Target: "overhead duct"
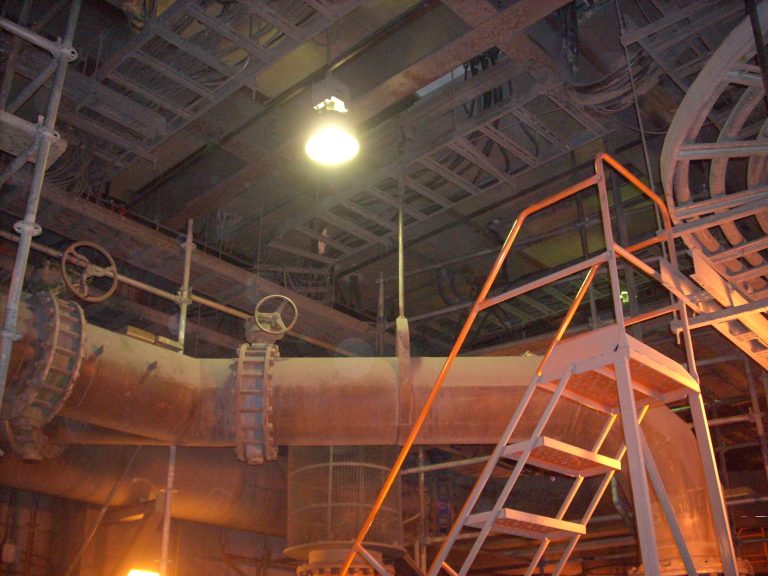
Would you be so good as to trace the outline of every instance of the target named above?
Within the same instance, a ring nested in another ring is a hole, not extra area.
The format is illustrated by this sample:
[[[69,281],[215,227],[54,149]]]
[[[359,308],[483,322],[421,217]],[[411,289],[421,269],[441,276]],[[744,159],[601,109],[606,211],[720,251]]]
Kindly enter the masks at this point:
[[[196,446],[235,446],[242,439],[237,430],[237,387],[242,379],[243,362],[230,359],[196,359],[83,323],[82,359],[64,393],[59,414],[75,420],[165,442]],[[263,424],[275,445],[394,445],[404,437],[444,361],[439,358],[412,358],[408,384],[400,388],[395,358],[318,358],[286,359],[272,358],[264,375],[265,406],[271,406],[271,421]],[[535,357],[458,358],[417,441],[422,444],[495,444],[539,362]],[[694,558],[718,558],[718,550],[707,502],[705,484],[695,440],[688,426],[665,407],[652,408],[642,426]],[[39,386],[31,395],[24,390],[41,382],[40,375],[22,380],[32,356],[43,358],[52,345],[48,333],[57,321],[40,317],[54,308],[41,306],[34,312],[27,304],[21,309],[19,325],[24,334],[14,348],[9,398],[46,398]],[[8,485],[94,501],[100,499],[82,492],[89,470],[71,471],[67,453],[59,457],[61,464],[43,463],[60,471],[46,475],[11,458],[0,462],[0,481]],[[586,449],[602,427],[602,419],[582,405],[565,400],[557,405],[549,436],[577,438]],[[679,556],[659,505],[654,510],[661,558],[676,560]],[[253,520],[252,530],[263,520],[264,510],[241,503],[234,492],[230,505]],[[197,462],[197,479],[221,465],[221,456]],[[211,517],[190,503],[182,517],[192,520],[211,521]],[[622,441],[618,431],[605,442],[608,452]],[[533,418],[517,427],[521,437],[531,432]],[[182,487],[174,501],[195,500],[195,490],[186,495]],[[542,391],[531,404],[542,406],[549,394]],[[243,521],[219,518],[216,523],[244,526]],[[103,496],[105,479],[99,480]],[[113,482],[115,467],[110,467]]]

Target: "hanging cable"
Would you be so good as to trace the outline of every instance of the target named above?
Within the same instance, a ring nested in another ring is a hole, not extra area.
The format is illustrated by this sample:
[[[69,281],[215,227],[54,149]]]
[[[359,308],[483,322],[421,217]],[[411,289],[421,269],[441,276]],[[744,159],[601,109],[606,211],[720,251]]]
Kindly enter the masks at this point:
[[[642,144],[644,159],[649,182],[649,186],[653,192],[656,192],[653,173],[651,167],[646,135],[645,132],[634,78],[628,48],[623,42],[622,45],[627,65],[627,73],[629,76],[633,99],[634,107]],[[618,0],[614,0],[619,26],[620,36],[623,36],[625,32],[624,18],[620,8]]]

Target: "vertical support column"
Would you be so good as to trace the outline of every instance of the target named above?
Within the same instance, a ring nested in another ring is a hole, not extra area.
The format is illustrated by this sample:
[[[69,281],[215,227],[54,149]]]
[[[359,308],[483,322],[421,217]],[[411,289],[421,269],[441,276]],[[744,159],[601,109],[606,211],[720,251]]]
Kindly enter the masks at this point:
[[[629,235],[626,220],[626,213],[623,205],[620,188],[614,186],[613,190],[614,206],[616,217],[617,232],[619,244],[626,246],[629,244]],[[637,291],[635,277],[635,269],[631,266],[627,264],[624,268],[624,275],[629,301],[629,312],[631,316],[636,316],[639,312],[639,306],[637,300]],[[635,324],[628,328],[631,334],[635,337],[640,339],[642,336],[642,324]]]
[[[718,543],[725,576],[738,576],[732,538],[726,510],[725,501],[717,470],[707,419],[701,394],[693,393],[688,396],[695,433],[703,467],[708,496]]]
[[[588,259],[590,251],[586,226],[588,221],[585,215],[583,203],[581,195],[577,194],[574,198],[576,203],[577,210],[577,214],[579,221],[579,229],[582,252],[583,259]],[[590,287],[588,295],[590,310],[590,324],[593,329],[597,329],[600,323],[596,300],[593,287]]]
[[[178,342],[180,346],[180,352],[183,353],[185,348],[187,317],[188,307],[191,302],[190,295],[190,280],[191,272],[192,252],[195,247],[193,243],[193,220],[189,218],[187,229],[186,239],[183,245],[185,257],[184,260],[183,279],[179,294],[179,300],[180,312],[178,330]]]
[[[385,280],[382,272],[380,272],[378,280],[377,314],[376,323],[376,356],[384,356],[384,338],[386,330],[385,305],[385,297],[384,284]]]
[[[427,512],[426,501],[426,492],[424,462],[424,448],[419,446],[418,453],[418,464],[420,469],[418,481],[419,483],[419,533],[417,542],[418,552],[418,567],[423,575],[426,572],[428,566],[427,555],[427,527],[428,525],[426,517]]]
[[[13,272],[8,292],[4,322],[0,335],[0,407],[2,406],[12,346],[16,336],[16,326],[28,258],[33,238],[41,233],[41,229],[36,220],[39,203],[52,140],[55,136],[54,130],[64,86],[68,63],[76,58],[76,52],[71,48],[80,8],[80,0],[72,0],[63,41],[55,46],[55,58],[58,66],[52,85],[45,118],[42,125],[38,127],[36,159],[24,218],[13,226],[19,235],[19,239]],[[48,41],[32,32],[26,31],[22,34],[23,38],[44,44]]]
[[[651,506],[650,492],[642,449],[640,428],[637,419],[637,407],[635,401],[628,358],[624,356],[621,360],[615,363],[616,382],[623,430],[625,438],[638,536],[640,544],[642,562],[646,574],[659,574],[660,566]],[[604,168],[599,157],[595,164],[602,221],[607,254],[613,305],[620,352],[628,350],[627,336],[624,330],[624,317],[620,293],[620,286]]]
[[[403,125],[398,121],[398,228],[398,315],[396,319],[396,352],[399,370],[398,393],[408,384],[410,369],[410,334],[408,321],[405,312],[405,282],[404,259],[404,209],[406,181],[405,146],[405,133]],[[399,410],[400,402],[398,396],[398,406],[397,423],[399,424],[400,415]]]
[[[766,438],[766,434],[762,419],[763,416],[753,373],[749,358],[744,358],[745,369],[748,380],[748,387],[750,396],[752,413],[758,437],[758,441],[763,462],[763,468],[767,483],[768,481],[768,442]],[[765,372],[763,375],[765,379]]]
[[[175,475],[176,451],[176,446],[169,446],[169,454],[167,479],[164,497],[161,545],[160,572],[160,576],[168,576],[169,552],[172,498]]]
[[[631,483],[632,495],[635,512],[635,518],[644,571],[647,574],[658,574],[660,570],[657,542],[654,528],[650,494],[645,463],[642,452],[640,427],[637,422],[637,410],[631,383],[631,375],[628,360],[625,358],[615,364],[616,376],[623,430],[625,438]]]

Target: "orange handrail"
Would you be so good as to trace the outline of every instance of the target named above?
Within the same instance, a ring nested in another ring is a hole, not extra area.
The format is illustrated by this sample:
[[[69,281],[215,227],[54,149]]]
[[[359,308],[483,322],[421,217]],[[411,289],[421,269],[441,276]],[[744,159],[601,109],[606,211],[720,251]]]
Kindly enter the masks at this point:
[[[440,372],[375,501],[345,559],[339,576],[347,576],[351,565],[392,487],[440,391],[450,369],[466,339],[472,326],[484,303],[524,223],[529,216],[599,183],[604,178],[603,161],[610,165],[657,205],[662,213],[667,240],[670,244],[670,253],[674,254],[674,240],[671,229],[671,219],[667,208],[659,196],[633,175],[607,153],[599,153],[595,160],[595,174],[549,197],[539,201],[523,209],[511,228],[484,284],[478,295],[452,348]],[[567,329],[575,313],[575,307],[571,306],[567,316],[551,343],[537,371],[540,375],[544,363]],[[599,264],[595,264],[591,268],[577,296],[582,296],[596,274]]]
[[[657,206],[662,216],[664,230],[667,236],[671,261],[673,265],[677,266],[676,257],[676,253],[674,249],[674,238],[672,232],[672,223],[670,214],[668,208],[662,199],[644,183],[629,171],[609,154],[603,152],[597,154],[595,162],[596,173],[603,173],[602,166],[603,161],[608,164],[639,190]],[[637,244],[632,247],[636,250],[645,247],[645,241]]]
[[[537,368],[536,375],[541,377],[543,368],[553,351],[556,345],[560,342],[590,286],[601,264],[595,264],[590,268],[571,305],[558,330],[550,343]]]

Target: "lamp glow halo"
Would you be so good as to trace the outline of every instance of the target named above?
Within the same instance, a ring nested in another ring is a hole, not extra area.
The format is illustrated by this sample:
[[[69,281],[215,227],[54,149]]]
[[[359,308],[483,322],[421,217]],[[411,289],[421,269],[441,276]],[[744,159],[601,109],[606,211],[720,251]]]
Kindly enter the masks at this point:
[[[358,154],[360,147],[359,143],[353,132],[346,128],[343,122],[328,121],[320,123],[310,136],[305,145],[305,152],[312,160],[320,164],[331,166],[340,165],[352,159]]]

